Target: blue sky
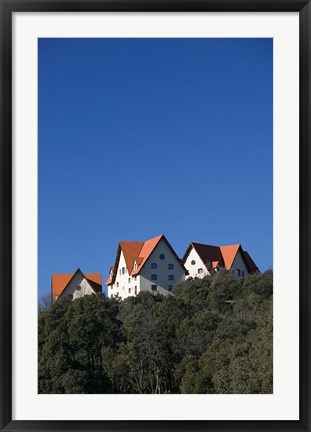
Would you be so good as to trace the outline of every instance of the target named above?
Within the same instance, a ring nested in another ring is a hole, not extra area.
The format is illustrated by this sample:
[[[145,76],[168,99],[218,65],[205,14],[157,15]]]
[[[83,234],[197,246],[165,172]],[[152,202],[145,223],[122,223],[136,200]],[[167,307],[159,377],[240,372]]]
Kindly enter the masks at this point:
[[[102,273],[104,281],[115,258],[118,242],[122,240],[145,240],[164,233],[180,257],[191,241],[215,245],[242,244],[262,271],[272,266],[272,150],[272,91],[273,39],[39,39],[39,262],[39,294],[49,291],[51,273],[72,273],[79,267],[86,273]]]

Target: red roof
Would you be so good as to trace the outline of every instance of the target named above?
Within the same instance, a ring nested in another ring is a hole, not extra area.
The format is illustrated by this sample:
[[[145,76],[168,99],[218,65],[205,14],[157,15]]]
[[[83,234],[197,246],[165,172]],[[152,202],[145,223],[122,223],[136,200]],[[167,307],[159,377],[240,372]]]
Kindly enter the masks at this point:
[[[134,260],[138,257],[141,250],[144,244],[144,242],[131,242],[123,241],[121,242],[120,243],[120,247],[123,253],[126,264],[128,271],[129,275],[132,272],[134,264]]]
[[[231,268],[240,246],[239,244],[235,244],[237,245],[221,246],[220,247],[221,253],[223,258],[224,264],[225,269],[230,270]]]
[[[130,275],[137,275],[140,271],[159,242],[163,236],[164,235],[161,235],[144,242],[142,247],[139,253],[139,255],[136,261],[138,265],[137,269],[132,271]]]
[[[247,268],[248,268],[249,273],[259,271],[257,266],[247,252],[243,251],[243,250],[240,244],[231,245],[223,246],[214,246],[197,243],[192,242],[188,247],[185,254],[183,258],[183,263],[185,263],[193,247],[194,248],[202,260],[204,264],[211,264],[212,268],[216,268],[219,263],[219,266],[229,270],[232,268],[233,262],[239,250],[240,252]]]
[[[112,278],[110,274],[109,276],[105,282],[104,285],[110,285],[112,282]]]
[[[116,260],[114,268],[117,269],[120,256],[122,250],[125,259],[129,275],[133,276],[138,274],[141,270],[161,239],[165,241],[180,264],[183,265],[173,249],[163,234],[144,242],[133,242],[121,241],[119,244]],[[114,272],[112,279],[110,276],[106,281],[105,284],[108,285],[112,284],[116,275]],[[137,269],[134,269],[134,265],[135,261],[137,265]]]
[[[102,292],[102,279],[101,274],[83,274],[79,268],[75,273],[65,274],[52,274],[52,282],[51,286],[52,294],[52,300],[54,303],[62,293],[72,279],[79,270],[87,281],[88,281],[95,292]]]
[[[110,285],[112,280],[112,278],[114,271],[114,267],[111,267],[110,269],[109,276],[105,282],[104,286],[105,285]]]
[[[223,260],[220,248],[218,246],[214,246],[197,243],[192,242],[189,246],[187,250],[183,259],[184,264],[186,260],[192,248],[192,247],[196,250],[203,262],[205,264],[209,262],[210,263],[218,261],[221,266],[223,266]]]

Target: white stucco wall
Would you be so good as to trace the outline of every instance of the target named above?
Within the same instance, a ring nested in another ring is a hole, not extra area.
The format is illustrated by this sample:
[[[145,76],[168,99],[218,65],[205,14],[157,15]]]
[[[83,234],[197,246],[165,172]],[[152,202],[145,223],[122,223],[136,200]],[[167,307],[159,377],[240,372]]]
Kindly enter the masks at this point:
[[[243,276],[243,273],[241,272],[244,272],[244,276],[245,276],[249,274],[246,266],[243,259],[241,254],[239,250],[234,260],[231,268],[234,269],[234,274],[238,275],[237,269],[238,270],[240,270],[240,276]]]
[[[74,299],[82,297],[86,295],[94,294],[94,290],[93,289],[85,278],[82,274],[83,273],[78,272],[69,283],[67,287],[63,292],[60,297],[67,296],[72,296],[73,301]]]
[[[120,270],[124,266],[126,269],[126,264],[123,253],[121,250],[120,258],[115,281],[114,284],[108,287],[108,297],[118,295],[123,299],[124,299],[130,296],[135,296],[141,291],[148,291],[154,293],[160,293],[165,295],[171,293],[168,289],[169,285],[172,285],[172,289],[179,282],[185,279],[184,271],[165,241],[162,239],[152,253],[139,274],[135,276],[130,276],[127,269],[125,274],[120,274]],[[151,263],[157,263],[157,269],[151,269]],[[151,274],[157,274],[157,280],[151,280]],[[157,285],[157,291],[152,291],[151,285]],[[162,261],[159,257],[160,254],[164,254],[166,258]],[[168,269],[168,264],[173,264],[175,269]],[[174,280],[168,280],[168,275],[174,275]],[[135,292],[135,287],[137,288]]]
[[[202,278],[210,274],[202,260],[194,248],[192,248],[185,263],[185,266],[189,273],[190,274],[186,276],[187,279],[191,277],[194,278]],[[203,273],[199,273],[198,271],[200,268],[203,269]],[[191,264],[191,261],[195,261],[195,264]]]
[[[129,275],[124,256],[123,251],[121,251],[116,277],[114,284],[108,287],[108,295],[109,297],[118,295],[119,297],[126,298],[130,296],[136,295],[135,292],[135,287],[137,287],[137,295],[139,292],[139,276],[133,277]],[[126,269],[123,275],[122,273],[122,268]],[[119,273],[121,269],[121,274]]]
[[[170,249],[165,241],[161,239],[142,269],[140,273],[141,278],[140,281],[140,287],[141,291],[147,291],[155,293],[157,292],[165,295],[171,293],[168,289],[169,285],[172,285],[172,290],[177,283],[185,280],[185,274],[184,270]],[[157,275],[157,280],[151,280],[151,275],[153,274]],[[152,291],[151,285],[157,285],[157,291]],[[157,268],[152,270],[151,263],[157,264]],[[174,264],[174,269],[168,269],[168,264]],[[162,260],[158,256],[163,253],[166,259]],[[172,275],[174,276],[174,280],[169,280],[167,276]]]

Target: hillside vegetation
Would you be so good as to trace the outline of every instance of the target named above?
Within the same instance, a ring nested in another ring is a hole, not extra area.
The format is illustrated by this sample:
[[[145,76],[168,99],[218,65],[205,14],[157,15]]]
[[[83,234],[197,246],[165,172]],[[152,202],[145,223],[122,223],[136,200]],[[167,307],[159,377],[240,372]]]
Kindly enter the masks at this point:
[[[45,312],[39,312],[39,393],[219,393],[273,393],[272,368],[272,317],[273,273],[269,271],[262,274],[240,278],[221,272],[201,280],[187,281],[176,286],[173,294],[165,297],[144,292],[123,301],[115,298],[110,299],[100,296],[90,295],[77,300],[61,299]]]

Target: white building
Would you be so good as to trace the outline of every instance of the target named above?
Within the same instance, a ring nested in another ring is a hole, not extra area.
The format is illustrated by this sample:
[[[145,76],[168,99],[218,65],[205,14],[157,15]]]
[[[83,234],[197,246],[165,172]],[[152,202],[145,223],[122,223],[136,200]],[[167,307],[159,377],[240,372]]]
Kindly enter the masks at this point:
[[[105,283],[108,287],[108,296],[118,296],[124,299],[130,296],[134,296],[143,291],[147,291],[152,293],[169,294],[177,283],[185,280],[185,268],[164,235],[162,235],[143,242],[121,241],[119,244],[114,267],[111,268],[109,277]]]
[[[183,258],[183,263],[187,271],[187,275],[186,278],[202,278],[213,273],[218,271],[223,268],[239,276],[246,276],[251,273],[258,273],[259,269],[258,268],[248,253],[242,249],[242,246],[238,244],[226,246],[214,246],[197,243],[190,243]]]
[[[75,273],[67,274],[52,274],[51,288],[52,300],[53,303],[58,299],[64,296],[68,296],[69,298],[74,299],[81,297],[85,295],[100,293],[102,292],[102,283],[101,274],[84,274],[79,268]]]

